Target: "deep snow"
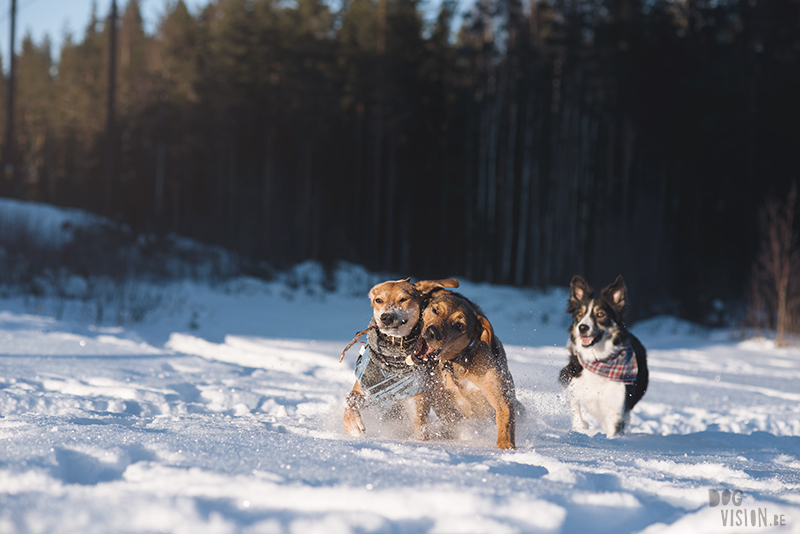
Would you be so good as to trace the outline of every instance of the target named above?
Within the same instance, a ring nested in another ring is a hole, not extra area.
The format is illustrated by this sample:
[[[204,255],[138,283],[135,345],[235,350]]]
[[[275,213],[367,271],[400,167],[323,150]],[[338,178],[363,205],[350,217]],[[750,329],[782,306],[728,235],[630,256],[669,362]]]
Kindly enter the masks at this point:
[[[494,450],[495,430],[490,423],[461,426],[455,439],[416,442],[404,427],[380,421],[375,413],[366,414],[367,437],[347,437],[341,423],[343,399],[353,384],[354,347],[340,365],[337,357],[354,333],[366,326],[370,313],[366,292],[381,277],[344,264],[331,282],[317,265],[305,264],[269,283],[242,277],[214,287],[188,282],[149,287],[160,294],[159,307],[144,323],[117,327],[89,325],[85,301],[48,298],[5,298],[0,307],[0,533],[58,533],[409,532],[456,533],[571,532],[800,532],[800,348],[778,348],[765,339],[745,339],[735,330],[709,331],[667,316],[632,325],[649,350],[651,388],[632,414],[629,434],[613,439],[570,432],[566,402],[555,378],[566,360],[566,290],[539,292],[465,282],[459,291],[482,306],[506,347],[519,395],[529,415],[518,427],[516,452]],[[743,491],[741,504],[709,505],[709,490]],[[62,320],[50,318],[57,308]]]
[[[629,435],[613,440],[570,432],[567,409],[555,376],[565,360],[565,290],[544,293],[465,283],[460,291],[482,305],[508,349],[510,366],[529,416],[519,427],[517,452],[493,450],[494,430],[490,423],[461,428],[456,439],[419,443],[403,428],[368,417],[366,438],[347,437],[341,425],[342,399],[352,386],[355,347],[340,365],[337,357],[354,333],[366,324],[370,311],[365,291],[377,278],[351,265],[340,269],[335,293],[322,291],[320,269],[310,264],[296,269],[292,283],[238,279],[214,288],[186,283],[162,287],[173,303],[139,326],[104,328],[81,324],[78,304],[59,321],[29,313],[31,308],[47,312],[50,301],[3,300],[0,315],[0,532],[464,532],[800,532],[800,349],[774,347],[769,341],[733,339],[734,331],[709,332],[672,318],[657,318],[632,327],[650,350],[651,388],[633,414]],[[722,511],[765,510],[770,523],[782,515],[785,526],[749,526],[722,527]],[[742,505],[709,506],[709,489],[743,491]]]

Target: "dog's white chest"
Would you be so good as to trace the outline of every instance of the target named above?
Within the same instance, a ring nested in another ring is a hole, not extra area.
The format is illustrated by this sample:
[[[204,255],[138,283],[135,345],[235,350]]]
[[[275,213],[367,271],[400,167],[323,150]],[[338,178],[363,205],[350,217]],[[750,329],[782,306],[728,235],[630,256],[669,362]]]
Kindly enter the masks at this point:
[[[613,381],[585,370],[578,377],[571,379],[568,390],[572,401],[580,404],[587,412],[598,420],[603,421],[621,416],[624,410],[626,390],[624,383]]]

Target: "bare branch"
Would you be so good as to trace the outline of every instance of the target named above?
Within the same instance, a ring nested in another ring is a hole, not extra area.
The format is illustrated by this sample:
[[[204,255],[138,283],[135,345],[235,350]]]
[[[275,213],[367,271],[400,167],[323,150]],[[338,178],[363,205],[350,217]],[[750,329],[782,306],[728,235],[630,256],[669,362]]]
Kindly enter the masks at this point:
[[[797,184],[793,184],[784,202],[773,196],[766,199],[759,212],[759,223],[761,235],[761,247],[753,267],[748,297],[750,308],[749,313],[752,323],[757,327],[774,327],[776,334],[776,344],[784,344],[785,334],[797,332],[800,328],[800,250],[795,224],[798,195]]]

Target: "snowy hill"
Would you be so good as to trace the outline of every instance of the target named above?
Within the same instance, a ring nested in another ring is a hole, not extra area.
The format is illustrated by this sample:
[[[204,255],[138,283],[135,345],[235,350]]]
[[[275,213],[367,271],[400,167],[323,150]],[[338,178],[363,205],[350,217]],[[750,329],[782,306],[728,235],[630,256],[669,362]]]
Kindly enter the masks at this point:
[[[730,331],[708,331],[671,317],[652,319],[631,327],[649,349],[651,389],[632,414],[629,434],[612,440],[570,432],[566,404],[555,378],[566,360],[566,290],[539,292],[465,282],[459,291],[481,305],[508,349],[509,364],[529,416],[518,427],[516,452],[495,450],[492,425],[463,426],[456,439],[416,442],[406,430],[367,413],[365,438],[347,437],[341,423],[343,399],[353,384],[354,347],[340,365],[337,357],[354,333],[365,326],[370,314],[366,290],[381,278],[354,266],[342,265],[330,280],[316,264],[304,264],[270,282],[241,277],[219,284],[184,281],[156,286],[161,300],[143,322],[124,326],[94,325],[78,301],[8,295],[0,305],[0,533],[133,533],[408,532],[451,533],[602,532],[613,533],[800,532],[800,348],[776,348],[769,341],[736,339]],[[720,492],[741,490],[741,502],[709,506],[709,490]],[[61,320],[51,318],[60,301]]]

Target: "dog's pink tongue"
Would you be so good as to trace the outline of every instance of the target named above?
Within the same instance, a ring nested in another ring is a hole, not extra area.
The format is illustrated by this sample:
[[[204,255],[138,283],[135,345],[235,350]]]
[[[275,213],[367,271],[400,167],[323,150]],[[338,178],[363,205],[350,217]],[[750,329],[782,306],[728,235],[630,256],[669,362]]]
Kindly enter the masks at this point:
[[[414,352],[415,356],[423,360],[427,360],[427,354],[431,351],[427,343],[424,339],[421,339],[419,343]]]
[[[428,361],[428,356],[436,351],[431,347],[427,343],[423,338],[414,352],[415,356],[419,358],[424,361]]]
[[[594,337],[581,337],[581,339],[583,346],[588,346],[592,344],[594,340]]]

